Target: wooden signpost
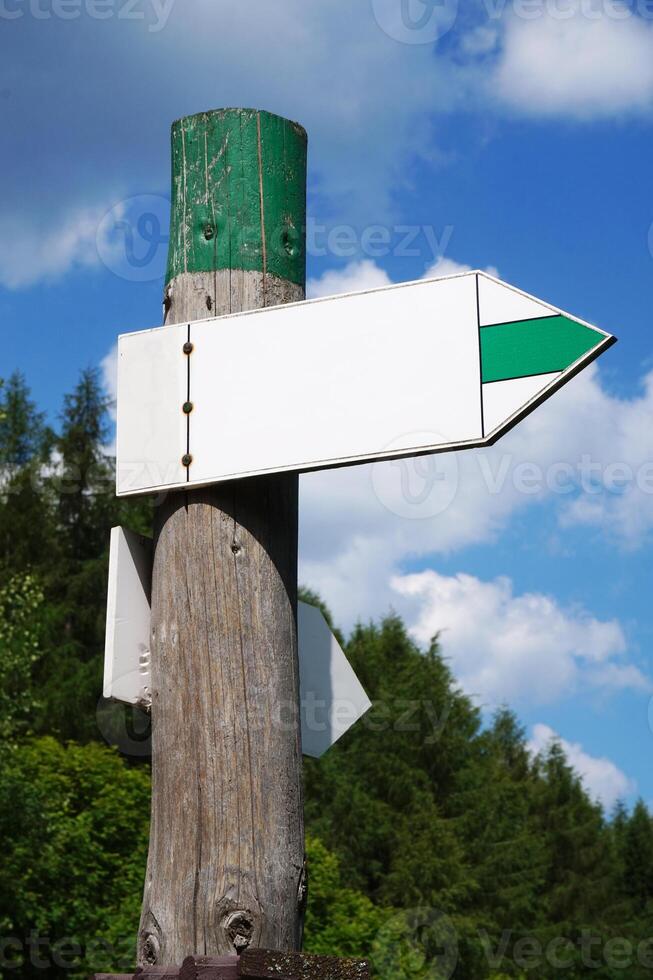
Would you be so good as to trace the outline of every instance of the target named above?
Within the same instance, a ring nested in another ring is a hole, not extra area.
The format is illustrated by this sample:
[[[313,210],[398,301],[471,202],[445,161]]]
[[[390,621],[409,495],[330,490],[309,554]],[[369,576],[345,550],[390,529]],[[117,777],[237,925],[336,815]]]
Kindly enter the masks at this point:
[[[152,816],[150,845],[138,945],[140,965],[179,964],[191,953],[215,956],[240,953],[250,945],[299,950],[306,897],[296,621],[297,582],[298,476],[288,473],[170,494],[157,511],[152,576]],[[268,113],[227,109],[180,119],[172,129],[172,217],[165,305],[166,324],[269,306],[303,299],[305,282],[306,133],[300,126]],[[230,364],[244,406],[250,396],[249,365],[246,360]],[[175,356],[188,372],[194,353],[182,339]],[[249,712],[270,721],[249,738]],[[287,705],[286,725],[272,724],[279,704]],[[183,397],[175,407],[180,419],[185,421]]]
[[[147,657],[130,661],[148,678],[153,733],[151,838],[138,945],[140,976],[340,980],[367,977],[366,963],[299,954],[307,886],[304,858],[297,637],[297,540],[299,471],[491,444],[615,341],[609,334],[483,273],[472,273],[305,303],[306,134],[300,126],[267,113],[233,108],[184,118],[173,125],[172,213],[164,327],[121,337],[119,352],[117,493],[121,495],[168,491],[157,511],[152,564],[150,614],[146,563],[140,558],[127,566],[138,622],[152,622]],[[124,654],[116,646],[120,618],[114,601],[107,677],[114,696],[133,701],[133,686],[112,669]],[[415,442],[415,432],[433,435]]]

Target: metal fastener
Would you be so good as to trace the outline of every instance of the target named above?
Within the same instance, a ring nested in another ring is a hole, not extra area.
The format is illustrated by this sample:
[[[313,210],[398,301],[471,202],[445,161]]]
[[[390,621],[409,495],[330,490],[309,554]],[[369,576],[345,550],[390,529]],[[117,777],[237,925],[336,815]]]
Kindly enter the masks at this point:
[[[194,406],[192,402],[188,401],[183,404],[183,410],[184,414],[190,414],[193,410]]]
[[[184,467],[188,467],[191,465],[193,458],[191,454],[184,454],[181,459],[182,464]]]
[[[183,353],[187,355],[188,355],[193,351],[194,347],[193,343],[189,341],[184,343],[183,348]]]

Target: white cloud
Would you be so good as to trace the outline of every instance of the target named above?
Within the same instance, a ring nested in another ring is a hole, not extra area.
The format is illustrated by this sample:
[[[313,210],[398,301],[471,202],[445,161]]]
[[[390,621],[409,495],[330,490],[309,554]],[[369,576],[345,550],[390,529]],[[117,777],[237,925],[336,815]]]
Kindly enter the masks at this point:
[[[582,779],[586,788],[592,797],[600,802],[609,811],[619,799],[624,799],[636,792],[637,788],[635,781],[630,778],[610,760],[604,757],[595,757],[588,754],[579,743],[573,743],[561,738],[553,729],[544,724],[536,724],[533,729],[533,735],[528,745],[533,756],[545,750],[552,740],[558,741],[563,749],[570,764]]]
[[[649,110],[653,102],[653,24],[635,15],[632,7],[614,4],[596,5],[576,0],[562,5],[543,3],[531,7],[535,14],[519,16],[519,6],[503,17],[501,51],[495,68],[490,70],[490,88],[502,102],[528,115],[551,115],[580,118],[613,117],[629,111]],[[614,13],[620,7],[621,17]]]
[[[0,285],[12,289],[28,287],[40,281],[52,282],[73,269],[98,265],[99,259],[96,244],[97,228],[105,208],[81,208],[54,228],[10,216],[0,219]]]
[[[318,298],[342,293],[366,290],[391,285],[391,281],[387,273],[369,259],[350,263],[342,269],[326,271],[321,277],[309,280],[307,284],[307,297],[312,298]]]
[[[464,53],[471,56],[484,55],[495,49],[499,38],[499,29],[495,26],[479,25],[462,36],[461,41],[461,48]]]
[[[392,285],[392,281],[386,272],[370,260],[366,259],[349,263],[340,269],[328,270],[321,277],[309,280],[307,284],[307,296],[312,299],[341,293],[366,290]],[[439,256],[425,271],[422,278],[437,278],[471,271],[471,266],[456,261],[445,256]],[[486,271],[492,275],[497,275],[497,270],[493,267],[488,267]]]
[[[605,691],[620,689],[653,690],[649,682],[634,665],[622,662],[627,648],[625,636],[619,622],[598,620],[581,609],[562,609],[552,597],[536,593],[515,595],[510,579],[502,577],[488,583],[465,573],[449,577],[430,571],[394,577],[390,583],[401,601],[400,610],[412,624],[411,633],[424,646],[440,631],[442,649],[463,689],[478,698],[483,705],[494,707],[506,701],[547,704],[575,694],[585,686]]]

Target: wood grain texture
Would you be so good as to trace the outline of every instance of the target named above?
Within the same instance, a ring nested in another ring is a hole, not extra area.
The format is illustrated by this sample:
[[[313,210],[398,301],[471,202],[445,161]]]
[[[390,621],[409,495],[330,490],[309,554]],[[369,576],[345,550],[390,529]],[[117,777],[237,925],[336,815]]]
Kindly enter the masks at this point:
[[[300,947],[305,894],[303,813],[296,635],[298,478],[292,473],[171,494],[157,510],[152,591],[152,825],[138,948],[139,964],[181,963],[190,955],[220,956],[241,952],[251,944],[289,950]],[[172,279],[165,293],[165,320],[169,323],[246,310],[303,298],[303,285],[281,282],[264,270],[218,269],[211,272],[185,272]],[[247,399],[247,363],[232,365],[242,375],[242,398]],[[183,193],[184,174],[173,174],[178,193]],[[187,217],[191,201],[180,201],[177,211]],[[265,201],[262,196],[260,237],[263,242]],[[259,162],[265,168],[265,146],[260,146]],[[206,173],[209,198],[217,198]],[[171,243],[184,238],[172,230]],[[305,217],[295,215],[293,220],[305,225]],[[289,175],[273,167],[285,181]]]

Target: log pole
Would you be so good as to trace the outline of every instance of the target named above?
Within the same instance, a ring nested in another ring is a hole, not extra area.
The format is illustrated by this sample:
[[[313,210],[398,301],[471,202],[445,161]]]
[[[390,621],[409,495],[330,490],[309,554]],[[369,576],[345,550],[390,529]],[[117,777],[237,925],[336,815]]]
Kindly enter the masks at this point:
[[[281,474],[170,494],[157,511],[152,586],[152,816],[149,854],[138,943],[139,965],[181,964],[188,955],[219,956],[241,953],[249,946],[293,951],[300,948],[305,889],[296,620],[298,493],[297,475]],[[172,214],[164,314],[166,323],[176,323],[304,299],[305,281],[306,134],[299,125],[265,112],[230,108],[183,118],[172,127]],[[243,402],[249,398],[247,361],[230,366],[240,377]],[[200,357],[202,351],[194,350],[179,357]]]

